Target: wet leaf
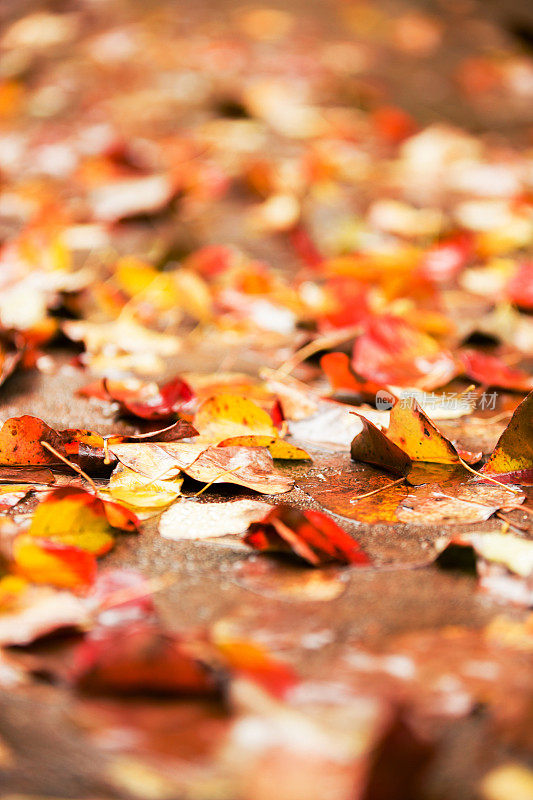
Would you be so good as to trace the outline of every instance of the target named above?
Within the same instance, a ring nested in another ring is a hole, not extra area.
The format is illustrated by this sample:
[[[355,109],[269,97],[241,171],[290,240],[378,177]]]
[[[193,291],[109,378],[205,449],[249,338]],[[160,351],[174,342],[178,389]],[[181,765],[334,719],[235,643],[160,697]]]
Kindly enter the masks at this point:
[[[191,652],[186,640],[176,634],[164,631],[157,622],[140,620],[112,626],[101,625],[94,629],[76,651],[71,676],[72,682],[84,690],[93,692],[134,693],[144,692],[211,695],[217,692],[217,683],[212,671],[202,664]]]
[[[270,552],[293,553],[314,566],[335,562],[345,564],[368,565],[370,561],[357,542],[352,538],[330,518],[321,512],[313,511],[302,512],[296,508],[284,504],[272,510],[261,522],[252,523],[244,537],[244,541],[255,549]]]
[[[400,448],[414,461],[420,461],[445,464],[459,464],[459,456],[455,447],[439,430],[436,426],[420,408],[415,400],[409,401],[397,401],[391,412],[387,438]]]
[[[409,493],[401,502],[397,515],[399,521],[407,523],[430,524],[440,522],[446,524],[464,524],[485,521],[498,510],[507,506],[522,503],[525,495],[517,495],[499,486],[477,483],[449,485],[430,484],[423,487],[417,487],[416,491]]]
[[[488,461],[480,471],[485,474],[497,476],[498,481],[528,485],[533,485],[533,392],[530,392],[517,408],[497,444]]]
[[[377,392],[382,388],[380,384],[365,380],[358,377],[352,368],[349,357],[345,353],[339,352],[332,352],[322,356],[320,360],[320,365],[329,381],[334,392],[351,392],[362,395],[373,400]]]
[[[364,429],[353,440],[351,444],[351,456],[353,460],[371,464],[394,474],[404,476],[409,473],[412,465],[410,457],[371,422],[359,414]]]
[[[175,501],[180,494],[183,481],[181,478],[151,480],[140,474],[120,465],[114,472],[110,479],[107,489],[114,499],[139,508],[162,508]]]
[[[201,444],[178,442],[158,445],[149,443],[112,445],[110,449],[124,465],[152,479],[168,478],[181,470],[192,478],[203,483],[234,483],[267,494],[276,494],[288,491],[293,486],[293,481],[275,470],[270,454],[263,449],[246,447],[210,447]]]
[[[167,419],[177,414],[183,406],[193,398],[194,394],[189,385],[179,376],[158,388],[151,385],[146,386],[142,384],[139,390],[131,390],[128,386],[115,381],[104,380],[103,385],[110,399],[119,402],[122,413],[148,420],[162,420]],[[183,436],[196,434],[187,432]]]
[[[266,436],[251,435],[249,436],[237,436],[226,439],[218,444],[219,447],[237,446],[254,447],[266,447],[274,459],[289,460],[312,460],[306,451],[279,438]]]
[[[16,417],[7,420],[0,430],[0,463],[7,466],[46,465],[57,464],[57,460],[54,455],[41,446],[40,441],[46,441],[60,451],[62,450],[62,440],[58,433],[37,417],[26,416]]]
[[[29,533],[34,536],[77,546],[97,555],[101,555],[109,550],[113,545],[112,527],[127,531],[135,531],[138,527],[138,521],[134,514],[119,504],[104,500],[82,489],[63,487],[52,491],[37,507],[33,515]]]

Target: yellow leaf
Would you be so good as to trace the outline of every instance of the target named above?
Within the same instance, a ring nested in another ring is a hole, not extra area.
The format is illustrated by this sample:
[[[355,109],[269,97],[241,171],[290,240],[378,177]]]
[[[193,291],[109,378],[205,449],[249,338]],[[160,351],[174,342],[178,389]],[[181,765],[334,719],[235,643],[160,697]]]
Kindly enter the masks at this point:
[[[47,584],[67,588],[72,588],[90,585],[94,580],[96,572],[96,563],[94,555],[79,548],[44,539],[38,539],[26,534],[21,534],[14,539],[12,554],[16,569],[21,576],[34,583]]]
[[[389,427],[387,433],[387,437],[404,451],[412,460],[446,464],[452,464],[461,463],[455,448],[420,408],[414,399],[409,399],[398,401],[391,410]]]
[[[277,437],[251,435],[249,436],[237,436],[226,439],[219,443],[219,447],[232,446],[266,447],[274,459],[295,460],[312,460],[306,451]]]
[[[94,555],[102,555],[111,549],[114,543],[114,538],[111,534],[111,528],[104,511],[101,501],[91,495],[81,492],[55,500],[53,495],[38,505],[34,513],[28,535],[76,547]]]
[[[217,442],[222,441],[230,437],[254,435],[277,438],[277,431],[269,414],[252,401],[241,395],[226,393],[221,393],[208,398],[202,405],[195,416],[193,424],[204,439]]]
[[[155,480],[151,481],[142,475],[126,467],[122,467],[114,472],[109,481],[108,490],[114,499],[124,502],[136,507],[151,508],[157,508],[166,506],[175,501],[180,493],[183,480],[179,478]]]

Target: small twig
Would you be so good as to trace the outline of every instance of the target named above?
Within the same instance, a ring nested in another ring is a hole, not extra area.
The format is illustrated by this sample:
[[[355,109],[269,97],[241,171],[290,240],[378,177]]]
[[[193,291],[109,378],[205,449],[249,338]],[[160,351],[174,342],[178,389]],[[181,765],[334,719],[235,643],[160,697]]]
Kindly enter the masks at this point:
[[[59,453],[55,448],[45,441],[41,441],[40,444],[54,455],[61,461],[86,480],[90,485],[96,495],[99,496],[99,490],[91,477],[78,466]]]
[[[218,480],[228,474],[233,474],[242,468],[240,466],[230,470],[226,470],[221,473],[216,477],[208,483],[199,491],[192,496],[194,497],[198,497]]]
[[[404,476],[394,481],[379,488],[355,497],[350,500],[351,503],[359,501],[359,500],[379,493],[394,486],[404,482],[406,480]]]
[[[466,469],[477,477],[495,484],[506,490],[515,494],[521,494],[521,490],[512,488],[493,478],[474,469],[469,465],[459,456],[458,457],[460,462]]]
[[[298,350],[277,369],[274,372],[274,377],[283,377],[288,376],[299,363],[323,349],[327,349],[341,344],[353,338],[361,332],[361,325],[343,329],[342,331],[318,337]]]

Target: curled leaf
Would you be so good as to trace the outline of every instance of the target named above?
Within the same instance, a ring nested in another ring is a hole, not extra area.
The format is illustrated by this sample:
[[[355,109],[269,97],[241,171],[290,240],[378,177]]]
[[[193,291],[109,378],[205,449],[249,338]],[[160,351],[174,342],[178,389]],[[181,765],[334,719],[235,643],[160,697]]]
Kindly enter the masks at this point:
[[[181,408],[193,398],[194,394],[189,385],[181,377],[177,377],[158,388],[152,384],[147,386],[143,385],[137,390],[132,390],[125,384],[115,381],[103,380],[103,386],[109,398],[119,403],[123,413],[148,420],[160,420],[167,419],[177,414]]]
[[[412,463],[410,458],[405,451],[390,439],[371,422],[364,417],[358,414],[363,425],[363,429],[353,440],[351,444],[351,456],[353,460],[371,464],[394,474],[404,476],[409,473]]]
[[[303,449],[289,443],[277,437],[251,435],[249,436],[237,436],[226,439],[219,443],[218,447],[238,446],[253,447],[266,447],[274,459],[289,460],[311,460],[309,454]]]
[[[408,401],[401,400],[396,402],[390,414],[390,423],[387,432],[387,438],[401,449],[414,461],[420,461],[444,464],[455,464],[460,463],[459,456],[455,447],[420,408],[415,400],[408,399]]]
[[[481,473],[497,477],[500,482],[533,485],[533,390],[527,396],[517,408],[498,442],[488,461],[481,469]]]
[[[243,538],[246,543],[259,551],[293,553],[314,566],[334,562],[345,564],[368,565],[371,561],[357,542],[353,539],[328,516],[318,511],[302,511],[287,505],[280,505],[273,509],[262,521],[251,524]]]

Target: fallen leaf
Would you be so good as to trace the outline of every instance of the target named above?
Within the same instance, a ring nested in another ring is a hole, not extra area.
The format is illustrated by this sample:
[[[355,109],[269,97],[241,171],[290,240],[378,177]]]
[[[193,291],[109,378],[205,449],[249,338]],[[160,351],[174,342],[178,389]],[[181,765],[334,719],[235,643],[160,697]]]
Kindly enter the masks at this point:
[[[322,356],[320,360],[320,365],[329,381],[334,392],[351,392],[362,395],[365,399],[374,400],[376,394],[382,387],[380,384],[360,378],[356,374],[353,369],[349,357],[345,353],[339,352],[332,352]]]
[[[48,538],[81,547],[86,536],[88,550],[99,555],[109,550],[114,541],[110,533],[111,527],[127,531],[136,531],[139,523],[134,514],[117,503],[105,500],[83,489],[63,487],[51,491],[48,495],[37,507],[33,515],[30,530],[31,535],[43,538]]]
[[[453,484],[449,485],[429,484],[423,487],[419,487],[402,499],[397,511],[397,521],[408,523],[430,524],[439,522],[461,524],[480,522],[488,519],[498,510],[507,506],[523,503],[525,497],[506,490],[499,486],[472,482],[468,484]]]
[[[473,350],[467,350],[460,353],[459,357],[463,365],[466,376],[482,385],[523,392],[530,392],[533,388],[533,378],[524,370],[509,368],[500,358]]]
[[[419,331],[400,318],[391,316],[369,317],[365,332],[357,338],[354,346],[353,365],[355,372],[367,379],[382,385],[417,388],[430,391],[447,383],[457,374],[458,369],[454,359],[450,352],[444,349],[431,337]]]
[[[126,467],[120,465],[111,476],[107,489],[114,499],[139,508],[162,508],[174,502],[180,494],[183,481],[181,478],[150,480],[144,476]]]
[[[250,523],[262,518],[273,507],[263,502],[250,500],[238,500],[230,502],[214,503],[201,503],[194,500],[184,499],[174,505],[162,515],[159,524],[159,532],[164,538],[178,541],[191,539],[195,540],[244,533]]]
[[[277,438],[277,430],[270,415],[254,402],[240,395],[225,393],[210,397],[202,403],[194,418],[194,425],[198,430],[203,439],[215,442],[219,442],[228,438],[253,435],[273,438]]]
[[[463,460],[476,462],[481,458],[481,454],[472,454],[465,451],[458,452],[456,448],[439,430],[414,400],[397,401],[391,411],[387,438],[399,447],[414,461],[420,461],[444,464],[455,464],[460,463],[460,454]]]
[[[91,553],[78,547],[60,542],[41,538],[28,534],[20,534],[13,540],[12,551],[12,556],[16,572],[33,583],[46,584],[62,588],[86,588],[94,581],[96,574],[96,563],[95,556]]]
[[[49,485],[54,483],[55,479],[51,470],[45,468],[19,467],[15,466],[11,467],[4,466],[0,466],[0,482],[21,483],[25,482],[34,484]]]
[[[314,566],[335,562],[343,564],[370,565],[370,561],[357,542],[353,539],[329,517],[318,511],[301,511],[294,507],[283,505],[276,507],[259,522],[252,523],[242,540],[255,549],[270,552],[293,553]]]
[[[397,475],[405,476],[409,473],[412,465],[411,459],[404,450],[399,447],[371,422],[361,415],[356,415],[359,416],[363,425],[363,430],[353,440],[351,444],[351,456],[353,460],[371,464]]]
[[[525,485],[533,485],[533,392],[530,392],[516,409],[506,428],[499,439],[495,448],[488,461],[481,469],[481,473],[496,476],[498,480],[507,483],[515,483]]]
[[[132,620],[126,623],[115,625],[100,625],[94,628],[75,652],[71,676],[72,683],[86,691],[122,693],[143,692],[213,695],[217,692],[217,681],[213,672],[192,655],[186,641],[177,634],[164,631],[156,621]]]
[[[218,443],[218,447],[238,446],[253,447],[266,447],[273,459],[290,460],[312,460],[306,451],[279,438],[266,436],[251,435],[249,436],[237,436],[228,438]]]
[[[185,473],[196,480],[205,483],[234,483],[265,494],[279,494],[289,491],[293,485],[293,480],[274,470],[271,455],[261,448],[244,447],[211,447],[206,450],[191,464],[183,469]],[[168,454],[174,445],[163,445]]]
[[[177,414],[183,406],[193,398],[194,393],[187,383],[181,377],[177,377],[158,388],[153,384],[141,384],[139,388],[134,390],[129,388],[127,384],[123,384],[117,381],[103,380],[103,386],[110,399],[119,402],[122,412],[145,420],[164,420]],[[182,437],[173,437],[178,438],[196,434],[195,428],[190,426],[185,428],[185,432]]]
[[[293,486],[293,480],[275,471],[270,454],[261,448],[241,447],[208,447],[204,444],[175,442],[177,443],[153,444],[149,443],[112,445],[110,449],[124,465],[152,479],[167,478],[181,470],[194,479],[204,483],[233,483],[267,494],[276,494],[288,491]]]
[[[7,420],[0,430],[0,464],[9,466],[42,465],[57,464],[57,458],[39,443],[44,440],[60,451],[62,451],[62,441],[60,435],[41,420],[36,417],[25,415],[20,417],[15,417]]]

